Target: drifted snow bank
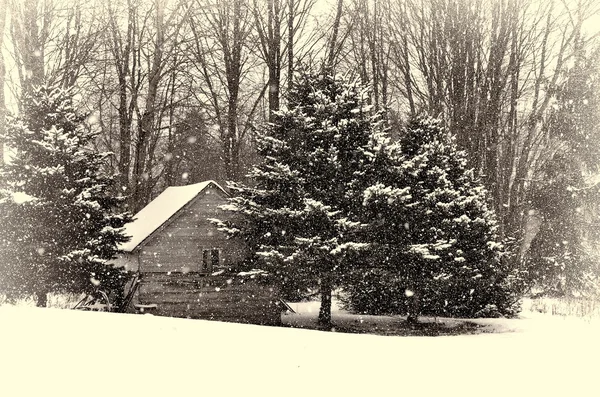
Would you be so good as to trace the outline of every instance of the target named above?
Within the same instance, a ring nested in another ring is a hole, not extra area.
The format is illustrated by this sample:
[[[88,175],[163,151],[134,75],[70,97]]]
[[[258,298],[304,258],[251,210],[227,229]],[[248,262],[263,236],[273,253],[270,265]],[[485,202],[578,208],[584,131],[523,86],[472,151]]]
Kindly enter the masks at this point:
[[[4,306],[0,308],[0,395],[9,396],[355,396],[419,395],[426,396],[598,396],[597,363],[600,351],[600,327],[595,323],[538,316],[523,320],[481,320],[500,322],[521,321],[517,332],[447,337],[388,337],[335,333],[160,317]]]

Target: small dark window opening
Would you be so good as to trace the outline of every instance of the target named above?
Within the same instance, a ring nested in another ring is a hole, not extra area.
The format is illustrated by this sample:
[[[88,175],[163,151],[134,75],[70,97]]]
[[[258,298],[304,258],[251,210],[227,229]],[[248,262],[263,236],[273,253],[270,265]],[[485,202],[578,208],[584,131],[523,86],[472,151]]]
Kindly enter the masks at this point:
[[[207,273],[212,271],[219,266],[220,260],[220,249],[204,249],[202,256],[202,266],[201,271]]]
[[[213,249],[211,252],[211,265],[213,269],[219,267],[219,262],[220,264],[219,257],[219,250],[217,249]]]
[[[204,272],[208,272],[209,270],[209,250],[203,250],[202,266],[201,271]]]

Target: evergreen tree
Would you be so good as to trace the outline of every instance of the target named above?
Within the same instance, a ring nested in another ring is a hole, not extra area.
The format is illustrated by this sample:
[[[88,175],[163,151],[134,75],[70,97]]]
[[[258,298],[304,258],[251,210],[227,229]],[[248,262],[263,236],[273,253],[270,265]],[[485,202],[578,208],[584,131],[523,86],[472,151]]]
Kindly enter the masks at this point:
[[[22,116],[10,119],[4,140],[15,156],[1,168],[0,217],[2,227],[0,238],[0,291],[12,296],[36,293],[39,306],[45,306],[46,294],[51,291],[91,292],[99,288],[110,291],[124,283],[124,271],[107,265],[107,260],[114,258],[119,243],[128,241],[121,228],[132,219],[128,213],[119,213],[116,209],[123,199],[112,195],[113,179],[102,172],[107,154],[98,154],[91,150],[91,144],[96,135],[85,126],[85,118],[74,111],[70,90],[41,86],[23,99]]]
[[[542,166],[535,179],[539,181],[532,190],[531,200],[532,206],[542,217],[540,229],[530,246],[526,262],[530,285],[538,293],[562,296],[596,293],[599,272],[595,250],[591,242],[599,238],[598,221],[599,192],[596,175],[600,168],[600,147],[597,143],[600,138],[600,132],[597,127],[600,121],[600,76],[597,65],[600,58],[600,48],[586,57],[582,49],[578,47],[574,64],[566,73],[566,79],[558,89],[557,100],[550,113],[546,126],[547,133],[557,149],[553,156]]]
[[[238,214],[238,220],[218,224],[230,235],[245,238],[252,251],[280,278],[285,295],[302,295],[306,289],[318,286],[321,299],[319,322],[329,326],[331,319],[331,298],[332,290],[360,250],[366,247],[356,239],[361,225],[354,221],[361,210],[361,171],[369,161],[366,150],[374,134],[379,128],[379,117],[370,115],[366,90],[358,84],[325,73],[315,74],[304,72],[298,74],[293,90],[289,94],[287,109],[274,113],[273,122],[260,132],[259,151],[264,160],[249,174],[256,186],[237,184],[229,185],[234,195],[226,209]]]
[[[467,317],[512,314],[516,297],[511,294],[509,272],[501,260],[502,246],[498,241],[496,217],[487,203],[486,192],[471,170],[467,169],[465,154],[457,150],[454,137],[433,118],[416,118],[406,127],[397,143],[390,145],[380,144],[372,149],[372,180],[378,181],[364,190],[364,222],[369,225],[364,231],[371,248],[371,269],[360,270],[365,277],[355,277],[346,285],[347,295],[346,304],[355,311],[377,314],[390,313],[408,314],[411,321],[416,321],[420,314],[447,315]]]
[[[532,242],[526,265],[530,285],[536,293],[558,296],[571,296],[594,292],[598,274],[597,261],[587,243],[586,232],[590,226],[590,214],[585,205],[590,201],[589,193],[598,193],[588,191],[580,168],[573,159],[557,154],[544,167],[543,180],[534,191],[532,202],[542,217],[541,227]]]

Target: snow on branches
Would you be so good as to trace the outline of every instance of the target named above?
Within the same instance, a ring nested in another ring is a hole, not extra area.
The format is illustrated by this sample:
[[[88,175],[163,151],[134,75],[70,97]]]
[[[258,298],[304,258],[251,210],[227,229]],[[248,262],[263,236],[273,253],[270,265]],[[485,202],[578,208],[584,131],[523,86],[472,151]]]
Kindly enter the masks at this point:
[[[103,173],[105,154],[96,153],[91,148],[96,135],[85,127],[85,117],[76,113],[72,104],[72,91],[41,85],[23,99],[21,116],[10,118],[4,140],[14,153],[13,158],[0,169],[3,185],[0,194],[0,223],[4,226],[0,232],[0,254],[5,259],[0,266],[0,289],[10,295],[37,293],[38,303],[43,305],[46,292],[59,290],[89,291],[99,287],[109,289],[119,280],[120,271],[107,265],[107,261],[115,256],[118,244],[127,240],[123,233],[123,226],[132,219],[129,213],[119,213],[117,208],[123,199],[112,192],[112,178]],[[91,283],[92,278],[99,283]]]

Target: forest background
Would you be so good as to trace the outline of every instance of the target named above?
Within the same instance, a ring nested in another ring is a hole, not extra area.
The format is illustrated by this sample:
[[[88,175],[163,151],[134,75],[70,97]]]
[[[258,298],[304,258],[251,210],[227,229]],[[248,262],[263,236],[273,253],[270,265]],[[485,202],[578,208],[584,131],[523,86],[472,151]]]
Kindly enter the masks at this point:
[[[491,194],[502,237],[508,244],[511,262],[525,266],[551,290],[585,291],[594,278],[597,220],[600,96],[598,27],[600,6],[595,0],[393,0],[111,0],[7,0],[0,3],[0,34],[2,50],[0,61],[0,129],[4,129],[4,113],[19,114],[19,99],[36,84],[49,83],[75,88],[79,107],[88,112],[88,127],[101,132],[92,149],[114,153],[107,165],[109,173],[117,175],[119,188],[128,197],[127,208],[135,213],[166,187],[213,179],[219,181],[244,181],[247,170],[259,160],[256,154],[256,131],[271,118],[272,112],[286,105],[285,96],[293,84],[292,75],[302,65],[323,65],[336,73],[349,75],[371,86],[373,110],[385,110],[392,136],[406,119],[425,112],[444,121]],[[2,161],[10,160],[10,148],[2,152]]]

